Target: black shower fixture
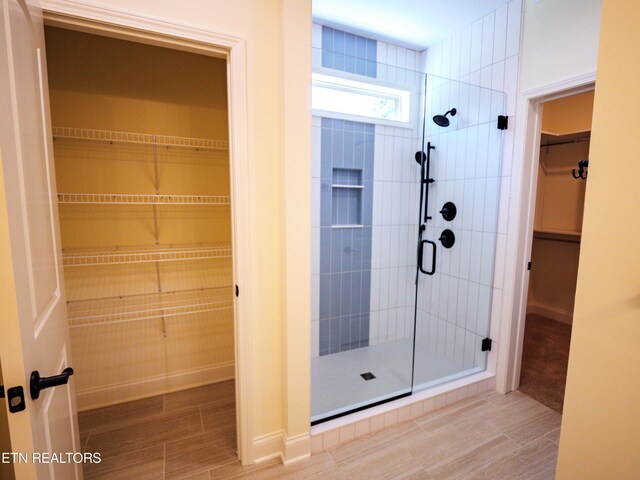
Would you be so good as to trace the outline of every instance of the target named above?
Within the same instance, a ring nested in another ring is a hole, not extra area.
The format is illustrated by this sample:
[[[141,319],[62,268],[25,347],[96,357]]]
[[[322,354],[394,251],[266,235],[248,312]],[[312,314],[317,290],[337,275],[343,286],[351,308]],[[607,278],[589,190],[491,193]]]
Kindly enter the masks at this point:
[[[450,120],[446,117],[450,114],[451,116],[455,116],[457,112],[456,108],[452,108],[452,109],[448,111],[443,115],[436,115],[433,117],[433,121],[439,126],[444,127],[448,127],[450,124]]]
[[[451,221],[455,218],[457,214],[457,210],[456,205],[452,202],[446,202],[443,206],[442,211],[441,209],[439,213],[441,213],[445,221]]]
[[[445,229],[441,234],[441,235],[438,239],[445,248],[451,248],[455,243],[455,236],[453,231],[449,229]]]

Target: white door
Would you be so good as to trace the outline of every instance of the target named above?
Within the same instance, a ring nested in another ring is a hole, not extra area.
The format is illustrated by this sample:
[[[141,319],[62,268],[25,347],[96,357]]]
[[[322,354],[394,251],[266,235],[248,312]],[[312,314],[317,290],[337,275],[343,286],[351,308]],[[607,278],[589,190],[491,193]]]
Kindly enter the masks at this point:
[[[0,184],[0,327],[0,354],[5,388],[23,386],[26,403],[25,411],[8,414],[12,451],[21,453],[46,452],[61,454],[80,452],[76,409],[72,375],[68,384],[42,390],[37,401],[31,398],[29,384],[32,371],[47,377],[60,374],[64,369],[71,366],[69,337],[63,280],[49,109],[42,12],[31,0],[0,0],[0,149],[1,161]],[[29,457],[29,463],[15,463],[17,480],[36,478],[64,480],[82,478],[82,467],[73,463],[32,463]],[[10,404],[6,398],[1,407],[8,408]]]

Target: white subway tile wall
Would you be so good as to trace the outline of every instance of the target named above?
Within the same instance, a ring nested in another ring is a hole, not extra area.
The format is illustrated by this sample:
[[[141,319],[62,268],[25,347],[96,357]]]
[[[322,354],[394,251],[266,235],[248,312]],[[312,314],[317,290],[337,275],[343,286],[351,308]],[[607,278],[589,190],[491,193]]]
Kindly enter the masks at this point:
[[[428,121],[427,137],[437,145],[431,176],[437,180],[430,192],[430,213],[433,217],[425,238],[436,239],[443,228],[455,230],[457,248],[449,250],[439,247],[437,266],[439,277],[419,282],[417,337],[428,349],[466,369],[484,368],[486,353],[480,352],[479,341],[488,334],[494,340],[492,356],[498,346],[511,181],[521,15],[521,0],[512,0],[421,53],[378,40],[376,47],[376,77],[381,80],[406,85],[418,92],[419,77],[409,72],[414,69],[430,74],[427,81],[429,117],[455,106],[460,112],[445,131]],[[419,193],[419,168],[412,155],[421,148],[420,107],[412,112],[414,129],[375,125],[369,344],[373,345],[411,337],[413,330],[415,263]],[[311,321],[319,321],[320,270],[320,200],[321,118],[313,117],[312,293]],[[458,218],[446,223],[437,212],[447,200],[453,200],[458,207]],[[322,27],[314,24],[312,41],[315,51],[323,47]],[[509,128],[503,132],[497,131],[495,121],[498,114],[509,115]],[[312,329],[312,354],[318,356],[319,330],[317,326]],[[412,99],[414,108],[422,105],[425,97],[416,93]],[[314,51],[314,66],[322,66],[322,56]],[[436,77],[457,80],[462,83],[441,80]]]
[[[313,64],[317,67],[344,69],[353,73],[371,76],[413,91],[410,128],[375,125],[373,188],[370,307],[367,317],[369,324],[368,342],[361,342],[358,346],[373,345],[411,337],[413,333],[415,278],[415,240],[417,236],[418,196],[418,183],[419,166],[413,159],[421,139],[418,119],[421,111],[423,76],[413,71],[419,66],[420,54],[413,50],[379,41],[366,41],[366,62],[371,62],[370,53],[376,52],[377,65],[362,71],[350,71],[341,54],[346,48],[339,31],[314,24],[312,45],[315,49],[330,50],[330,54],[314,53]],[[336,352],[335,348],[323,344],[326,327],[321,327],[323,278],[321,226],[332,218],[321,218],[322,178],[331,173],[322,171],[323,161],[322,118],[314,116],[312,126],[313,153],[312,158],[312,299],[312,356]],[[324,288],[331,289],[330,280]],[[324,150],[331,148],[325,141]],[[336,53],[339,57],[336,67]],[[355,344],[348,348],[358,348]],[[339,43],[336,48],[336,37]]]
[[[412,337],[413,331],[415,288],[415,247],[417,238],[419,167],[414,158],[416,148],[415,130],[390,127],[378,126],[376,130],[374,159],[373,222],[371,288],[371,321],[370,344],[374,345]]]
[[[417,342],[427,344],[430,351],[440,352],[447,356],[453,351],[453,360],[465,368],[484,367],[484,356],[477,344],[487,334],[494,340],[489,358],[489,365],[495,364],[496,352],[500,344],[501,309],[512,171],[521,20],[521,0],[514,0],[477,20],[422,53],[420,59],[427,73],[505,93],[504,114],[510,117],[508,129],[500,134],[495,127],[495,120],[502,103],[501,95],[472,86],[457,85],[447,81],[427,80],[427,111],[442,114],[452,107],[458,107],[459,113],[446,133],[429,121],[426,135],[437,145],[433,177],[439,180],[433,187],[435,229],[427,229],[429,239],[447,226],[455,231],[459,255],[446,251],[438,260],[438,269],[443,274],[440,282],[421,282],[418,294]],[[437,213],[443,202],[452,199],[459,206],[459,218],[445,223]]]

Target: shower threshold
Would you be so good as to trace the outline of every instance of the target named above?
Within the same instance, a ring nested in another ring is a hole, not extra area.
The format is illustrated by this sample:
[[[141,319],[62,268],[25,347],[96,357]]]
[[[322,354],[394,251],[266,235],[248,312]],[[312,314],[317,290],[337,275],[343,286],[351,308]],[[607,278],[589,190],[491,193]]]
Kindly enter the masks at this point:
[[[311,359],[312,387],[311,423],[314,424],[412,394],[411,374],[412,370],[413,339],[404,339],[395,341],[347,351]],[[416,347],[415,384],[413,391],[431,387],[481,371],[479,367],[464,368],[460,364],[428,350],[426,345],[417,342]],[[376,378],[367,381],[361,376],[365,372],[371,372]]]

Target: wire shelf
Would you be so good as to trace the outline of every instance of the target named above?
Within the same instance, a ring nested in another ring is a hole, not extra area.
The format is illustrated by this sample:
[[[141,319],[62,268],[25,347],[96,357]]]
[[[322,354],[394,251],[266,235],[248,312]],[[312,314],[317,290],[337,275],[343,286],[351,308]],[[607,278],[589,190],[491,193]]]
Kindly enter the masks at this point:
[[[100,141],[114,143],[144,144],[170,147],[182,147],[211,150],[228,150],[229,145],[227,141],[161,135],[156,135],[128,132],[122,132],[69,127],[52,127],[52,134],[55,139],[68,139],[79,140]]]
[[[118,264],[128,264],[158,262],[181,261],[208,259],[230,258],[232,254],[231,244],[216,244],[212,245],[198,245],[194,246],[186,245],[177,246],[137,247],[122,247],[106,249],[63,249],[63,267],[96,266]]]
[[[155,205],[230,205],[230,196],[208,196],[186,195],[142,194],[107,194],[85,193],[58,193],[58,203],[63,204],[110,204],[133,205],[142,205],[146,204]]]
[[[182,292],[167,292],[109,299],[88,300],[68,302],[68,308],[69,324],[72,328],[133,322],[217,311],[233,309],[233,295],[231,287],[224,287]]]

